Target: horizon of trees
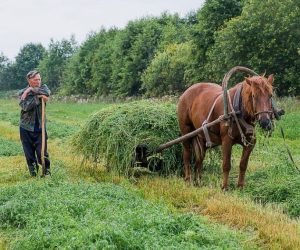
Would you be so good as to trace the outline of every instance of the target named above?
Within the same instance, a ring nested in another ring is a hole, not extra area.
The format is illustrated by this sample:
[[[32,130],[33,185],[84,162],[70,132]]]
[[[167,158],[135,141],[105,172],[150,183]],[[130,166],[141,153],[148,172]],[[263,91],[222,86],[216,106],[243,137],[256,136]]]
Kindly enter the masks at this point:
[[[274,74],[277,95],[300,95],[300,0],[287,0],[283,2],[278,0],[261,1],[257,0],[207,0],[202,8],[181,18],[176,14],[163,13],[158,17],[146,17],[129,22],[125,28],[121,29],[114,28],[104,29],[90,34],[82,44],[78,45],[73,37],[59,41],[50,40],[48,48],[44,48],[41,44],[28,43],[21,48],[14,61],[10,61],[4,54],[0,52],[0,90],[20,89],[26,86],[26,73],[35,68],[40,70],[43,82],[47,84],[52,91],[61,95],[80,94],[107,97],[127,97],[134,96],[155,97],[178,94],[194,83],[202,81],[207,81],[220,83],[225,73],[233,67],[239,65],[248,67],[259,73]],[[241,80],[242,76],[237,76],[234,80]]]

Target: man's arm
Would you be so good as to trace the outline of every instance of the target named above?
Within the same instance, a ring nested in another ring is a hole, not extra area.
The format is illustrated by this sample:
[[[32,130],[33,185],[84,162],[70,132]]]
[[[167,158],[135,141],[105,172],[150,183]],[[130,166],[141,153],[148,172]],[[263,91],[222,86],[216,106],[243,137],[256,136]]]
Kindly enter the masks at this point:
[[[51,92],[49,88],[48,88],[46,84],[42,84],[41,87],[34,88],[33,87],[31,91],[32,91],[34,95],[44,95],[48,97],[50,96]]]
[[[51,92],[45,83],[40,87],[35,88],[29,87],[24,89],[19,92],[20,103],[19,104],[22,109],[22,110],[27,111],[40,104],[40,102],[39,98],[43,98],[45,102],[47,102],[49,95],[50,97]]]
[[[23,93],[20,98],[20,100],[19,104],[22,109],[22,110],[27,111],[31,110],[33,108],[38,105],[39,105],[40,102],[39,101],[38,96],[35,96],[31,95],[31,94],[26,96],[25,99],[22,99],[22,97],[24,93]]]

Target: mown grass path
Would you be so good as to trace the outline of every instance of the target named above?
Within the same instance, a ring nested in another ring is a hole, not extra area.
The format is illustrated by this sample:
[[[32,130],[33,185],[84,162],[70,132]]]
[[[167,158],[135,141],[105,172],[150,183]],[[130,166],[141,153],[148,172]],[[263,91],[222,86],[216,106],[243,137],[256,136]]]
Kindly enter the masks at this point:
[[[278,202],[260,197],[265,205],[253,202],[257,196],[253,190],[261,193],[258,187],[265,187],[269,190],[273,183],[276,190],[283,190],[284,185],[293,185],[286,180],[290,177],[288,170],[284,170],[280,175],[275,174],[285,161],[286,169],[291,168],[280,144],[280,139],[277,131],[271,142],[262,139],[250,161],[249,180],[251,189],[246,189],[244,193],[234,189],[227,193],[222,193],[219,188],[220,170],[207,171],[204,177],[204,186],[199,188],[186,186],[180,178],[143,177],[139,179],[127,180],[115,175],[109,175],[101,166],[81,165],[81,159],[69,150],[68,138],[84,123],[89,115],[107,105],[105,104],[80,104],[49,103],[47,108],[49,141],[49,150],[52,161],[53,176],[50,180],[32,179],[28,175],[18,136],[18,118],[19,110],[16,100],[0,99],[0,192],[0,248],[31,249],[60,248],[155,249],[256,249],[260,248],[271,249],[300,249],[300,223],[296,218],[288,214],[289,203],[285,201]],[[300,139],[299,130],[290,128],[299,122],[300,105],[297,103],[284,123],[287,130],[287,141],[297,163],[300,156],[299,149]],[[268,177],[257,184],[259,170],[267,170],[260,175]],[[282,194],[296,202],[298,198],[296,189],[296,194]],[[236,165],[235,162],[231,181],[235,183]],[[276,186],[279,175],[283,186]],[[292,211],[297,214],[297,207],[291,206]],[[299,180],[296,175],[295,184]],[[273,171],[268,170],[271,166]]]

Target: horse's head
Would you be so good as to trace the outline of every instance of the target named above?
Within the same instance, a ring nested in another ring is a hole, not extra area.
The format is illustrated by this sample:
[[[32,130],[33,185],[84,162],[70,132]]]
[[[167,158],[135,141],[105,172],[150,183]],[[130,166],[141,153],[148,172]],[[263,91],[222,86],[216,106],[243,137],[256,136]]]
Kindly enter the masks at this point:
[[[250,77],[245,79],[246,84],[244,84],[246,91],[247,95],[246,106],[248,112],[253,118],[259,122],[260,127],[266,130],[272,130],[272,122],[273,114],[272,103],[273,85],[272,87],[273,81],[273,75],[270,75],[267,79],[263,76],[256,76]]]

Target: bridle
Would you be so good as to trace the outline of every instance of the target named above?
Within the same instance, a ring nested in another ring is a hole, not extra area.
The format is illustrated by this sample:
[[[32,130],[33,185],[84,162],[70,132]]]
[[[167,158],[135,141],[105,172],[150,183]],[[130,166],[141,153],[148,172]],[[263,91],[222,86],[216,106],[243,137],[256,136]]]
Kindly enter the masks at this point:
[[[272,111],[270,110],[263,110],[265,111],[260,111],[255,113],[254,116],[256,117],[260,114],[265,113],[273,115],[274,113],[272,109]]]
[[[271,97],[270,101],[271,105],[271,110],[264,110],[257,112],[254,113],[255,120],[257,120],[258,116],[261,114],[265,114],[265,113],[270,115],[272,120],[274,116],[274,112],[273,101]],[[256,110],[256,104],[254,98],[252,98],[252,106],[253,110]]]

